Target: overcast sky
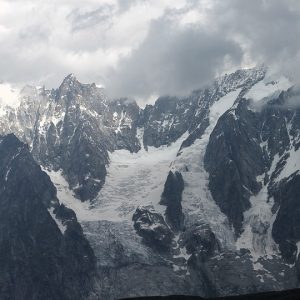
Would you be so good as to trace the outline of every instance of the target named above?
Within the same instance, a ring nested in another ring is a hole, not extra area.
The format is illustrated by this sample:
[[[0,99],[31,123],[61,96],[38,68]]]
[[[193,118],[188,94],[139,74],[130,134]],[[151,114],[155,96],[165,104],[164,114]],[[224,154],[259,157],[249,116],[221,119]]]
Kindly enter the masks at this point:
[[[134,0],[0,0],[0,80],[21,84],[27,83],[37,85],[45,84],[47,88],[57,87],[68,73],[74,73],[81,82],[94,82],[105,85],[112,96],[129,96],[145,100],[154,95],[173,94],[184,94],[211,81],[214,77],[241,67],[248,67],[263,63],[290,76],[299,79],[300,53],[300,0]]]

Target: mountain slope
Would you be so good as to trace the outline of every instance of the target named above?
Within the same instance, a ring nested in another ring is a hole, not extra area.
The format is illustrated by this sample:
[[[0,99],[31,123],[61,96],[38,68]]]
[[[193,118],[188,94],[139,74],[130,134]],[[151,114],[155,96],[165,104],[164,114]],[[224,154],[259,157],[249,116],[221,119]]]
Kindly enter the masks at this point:
[[[1,299],[85,299],[92,289],[92,281],[95,270],[94,254],[88,243],[82,234],[82,230],[76,219],[74,212],[60,204],[56,196],[56,190],[49,178],[40,168],[32,158],[27,146],[19,141],[14,135],[8,135],[0,138],[0,228],[0,258],[1,262],[0,291]]]
[[[270,75],[263,67],[234,72],[218,79],[210,86],[194,92],[185,98],[163,97],[142,109],[130,99],[107,99],[105,91],[92,84],[80,84],[73,75],[68,75],[58,89],[50,91],[27,87],[20,92],[20,105],[9,108],[3,106],[0,118],[0,130],[4,133],[15,132],[21,140],[29,144],[32,155],[48,174],[56,187],[60,203],[74,210],[97,259],[97,289],[102,298],[109,299],[142,295],[188,294],[206,296],[230,295],[297,287],[299,262],[298,257],[299,236],[297,212],[299,163],[299,108],[290,105],[292,99],[299,99],[299,92],[286,77]]]

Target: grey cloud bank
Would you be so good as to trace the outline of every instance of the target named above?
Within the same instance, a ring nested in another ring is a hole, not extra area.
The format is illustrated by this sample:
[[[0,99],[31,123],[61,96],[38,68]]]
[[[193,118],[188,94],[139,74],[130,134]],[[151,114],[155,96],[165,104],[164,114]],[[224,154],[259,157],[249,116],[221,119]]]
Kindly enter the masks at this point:
[[[238,66],[242,60],[243,54],[240,47],[233,41],[229,40],[218,32],[210,32],[205,28],[193,26],[176,30],[175,23],[163,18],[152,22],[148,35],[139,48],[133,51],[131,56],[120,61],[118,68],[110,77],[107,86],[108,90],[115,95],[125,94],[130,95],[133,91],[140,96],[155,93],[160,95],[169,94],[185,94],[213,79],[218,72],[223,68],[226,59]]]
[[[0,79],[16,83],[44,84],[48,87],[56,87],[67,74],[73,72],[82,82],[95,82],[104,84],[111,96],[126,96],[146,99],[153,94],[162,95],[167,94],[182,95],[204,85],[220,74],[239,68],[263,63],[296,79],[300,78],[299,68],[300,60],[300,1],[292,0],[230,0],[226,1],[214,0],[203,0],[147,1],[88,0],[84,2],[63,0],[59,1],[12,1],[0,0]]]

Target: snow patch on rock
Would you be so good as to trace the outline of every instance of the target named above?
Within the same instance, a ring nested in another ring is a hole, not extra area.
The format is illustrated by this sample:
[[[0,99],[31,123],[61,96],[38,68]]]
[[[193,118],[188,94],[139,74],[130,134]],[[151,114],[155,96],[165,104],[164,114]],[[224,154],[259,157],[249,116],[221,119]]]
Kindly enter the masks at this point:
[[[69,188],[69,185],[63,175],[61,170],[56,171],[52,170],[43,169],[49,176],[51,180],[55,186],[57,190],[57,196],[60,202],[61,203],[65,205],[67,207],[72,209],[76,214],[77,218],[79,222],[85,220],[89,219],[94,217],[90,211],[90,204],[86,202],[81,201],[75,197],[75,193]]]
[[[48,211],[53,219],[56,223],[58,227],[62,234],[64,234],[64,233],[67,228],[68,227],[64,225],[61,220],[58,219],[54,213],[54,208],[52,207],[48,209]]]
[[[283,168],[279,174],[276,180],[279,182],[281,180],[288,177],[294,173],[300,170],[300,148],[297,150],[294,149],[296,148],[291,148],[288,153],[289,155]]]
[[[274,222],[276,218],[276,214],[273,214],[272,209],[274,202],[273,198],[269,199],[268,194],[268,184],[264,185],[264,175],[262,175],[257,177],[257,182],[261,182],[262,187],[258,194],[250,197],[251,208],[244,213],[244,230],[241,235],[236,242],[236,248],[240,249],[244,248],[249,249],[254,262],[255,262],[261,257],[266,255],[269,259],[273,255],[279,254],[277,245],[274,241],[272,235],[272,227]]]
[[[282,75],[280,76],[273,74],[267,73],[264,79],[260,81],[256,84],[249,90],[245,96],[246,98],[251,99],[255,102],[257,102],[265,98],[269,98],[269,99],[277,97],[280,93],[282,91],[284,91],[288,89],[292,86],[292,84],[288,78]]]

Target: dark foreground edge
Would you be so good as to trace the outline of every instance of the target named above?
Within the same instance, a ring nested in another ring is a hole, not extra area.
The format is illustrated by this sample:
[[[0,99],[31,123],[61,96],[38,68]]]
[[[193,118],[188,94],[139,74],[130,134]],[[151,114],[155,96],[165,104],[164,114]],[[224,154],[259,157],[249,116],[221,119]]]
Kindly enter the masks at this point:
[[[125,298],[121,299],[123,300],[127,300],[131,299],[138,300],[159,299],[166,300],[203,300],[207,299],[212,300],[258,300],[262,299],[273,300],[300,300],[300,289],[293,289],[295,290],[291,290],[276,292],[268,292],[248,295],[232,296],[227,297],[209,298],[205,298],[194,296],[167,296],[147,297]]]

